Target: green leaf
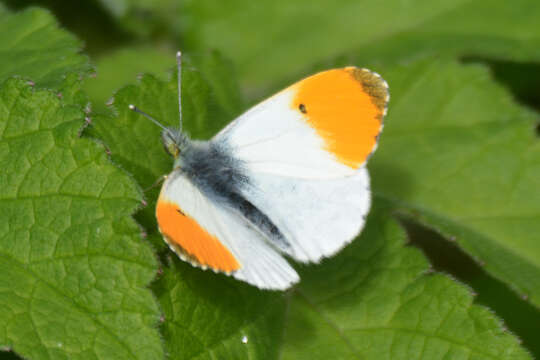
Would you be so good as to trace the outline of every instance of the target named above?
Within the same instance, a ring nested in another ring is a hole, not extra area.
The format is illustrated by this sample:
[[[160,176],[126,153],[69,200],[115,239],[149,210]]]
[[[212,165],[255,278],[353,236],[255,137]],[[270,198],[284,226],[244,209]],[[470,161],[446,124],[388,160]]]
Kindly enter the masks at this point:
[[[144,73],[151,73],[161,78],[165,79],[166,70],[170,69],[174,58],[174,53],[161,50],[154,47],[144,46],[136,46],[116,49],[108,53],[103,54],[96,60],[97,76],[86,80],[85,85],[85,90],[88,94],[92,102],[94,110],[104,111],[106,109],[105,104],[110,98],[112,94],[122,87],[130,83],[134,83],[137,75]]]
[[[85,89],[92,101],[94,110],[102,111],[106,109],[105,104],[114,92],[127,84],[135,82],[137,76],[145,73],[149,73],[163,80],[169,78],[172,72],[176,67],[174,52],[164,50],[155,46],[141,45],[142,46],[126,47],[100,55],[96,63],[97,71],[97,76],[86,80]],[[192,55],[183,54],[184,67],[191,68],[188,72],[193,72],[195,63],[205,81],[212,86],[214,100],[231,117],[239,113],[242,108],[242,102],[234,70],[231,62],[215,51]]]
[[[27,359],[86,359],[90,358],[139,359],[155,359],[163,357],[162,343],[155,327],[159,314],[156,302],[149,290],[145,288],[155,275],[157,264],[151,249],[139,236],[140,229],[130,216],[140,204],[141,194],[131,178],[110,163],[102,146],[91,140],[79,137],[84,116],[78,101],[69,103],[79,97],[75,83],[63,85],[66,96],[62,100],[53,92],[36,90],[20,79],[7,79],[0,88],[0,242],[0,346],[12,349]]]
[[[236,69],[233,63],[219,51],[210,51],[212,52],[197,53],[190,55],[189,59],[194,63],[192,70],[197,69],[206,80],[210,86],[210,90],[214,96],[216,101],[226,114],[226,120],[232,119],[240,114],[244,108],[243,100],[240,91],[240,87],[237,78]]]
[[[101,0],[111,9],[116,8],[115,15],[129,22],[138,17],[138,28],[169,33],[182,38],[184,48],[196,51],[214,48],[222,51],[237,63],[241,80],[248,85],[265,86],[287,75],[304,73],[306,66],[345,54],[353,54],[363,65],[384,62],[407,61],[432,54],[455,55],[471,54],[511,59],[540,60],[540,32],[538,22],[540,3],[534,0],[519,0],[511,2],[496,0],[472,1],[463,0],[425,1],[372,1],[345,0],[338,3],[331,0],[312,1],[308,0],[284,1],[264,0],[248,3],[242,0],[220,1],[190,1],[181,3],[171,0],[152,2],[133,0]]]
[[[282,339],[286,308],[287,294],[263,292],[255,288],[224,276],[201,270],[179,260],[175,254],[170,253],[167,267],[163,276],[153,287],[165,314],[162,332],[171,359],[277,359]]]
[[[505,282],[538,307],[540,303],[540,193],[535,190],[540,188],[540,143],[534,132],[538,117],[514,103],[510,95],[499,86],[495,85],[486,69],[479,66],[463,66],[452,62],[437,61],[419,63],[391,68],[381,72],[390,84],[392,96],[388,117],[378,150],[371,164],[374,188],[377,195],[390,200],[414,220],[434,227],[449,239],[454,240],[470,254],[493,275]]]
[[[241,79],[249,84],[261,85],[287,73],[299,74],[307,65],[347,53],[352,53],[362,64],[389,63],[413,59],[435,53],[454,56],[464,54],[488,55],[509,58],[540,59],[540,32],[537,22],[540,11],[540,3],[533,0],[519,0],[513,3],[496,0],[491,0],[479,2],[460,0],[402,2],[397,0],[381,2],[348,0],[342,1],[337,5],[332,0],[316,1],[259,1],[250,5],[239,0],[232,2],[203,1],[190,2],[183,16],[191,20],[184,36],[189,47],[196,49],[215,48],[221,50],[238,64]]]
[[[172,0],[160,0],[156,1],[140,0],[97,0],[107,12],[108,12],[117,20],[118,24],[141,38],[150,38],[157,35],[175,37],[180,35],[185,27],[185,23],[182,14],[186,3]]]
[[[519,337],[522,342],[522,346],[529,350],[534,359],[540,354],[540,344],[537,340],[537,330],[540,323],[540,311],[532,304],[521,299],[518,294],[501,281],[494,278],[460,248],[454,243],[449,241],[432,229],[409,221],[404,221],[411,245],[418,246],[426,255],[434,270],[449,273],[458,280],[467,284],[477,295],[474,299],[475,304],[485,305],[503,319],[507,328]]]
[[[164,312],[162,331],[168,353],[175,359],[208,359],[223,358],[246,359],[300,359],[304,358],[421,359],[456,358],[489,359],[529,359],[528,354],[520,347],[516,338],[504,330],[502,324],[485,308],[472,304],[472,295],[462,286],[445,276],[428,274],[428,264],[419,251],[405,246],[403,230],[387,216],[385,208],[372,210],[364,233],[341,253],[319,265],[301,267],[302,281],[298,287],[286,293],[261,291],[226,276],[194,268],[180,260],[166,248],[162,250],[163,276],[152,286]],[[144,76],[138,85],[125,87],[115,95],[116,118],[96,117],[90,132],[109,145],[113,159],[131,172],[144,188],[171,170],[172,160],[161,147],[159,129],[141,116],[128,111],[127,105],[133,103],[170,126],[177,122],[176,81],[163,82],[151,76]],[[200,74],[188,67],[184,74],[183,92],[185,101],[184,126],[197,138],[208,138],[223,126],[227,117],[226,112],[214,103],[213,88]],[[153,216],[157,189],[147,193],[150,207],[136,216],[154,240],[162,242]],[[374,208],[381,208],[383,201],[378,198]]]
[[[87,57],[79,53],[81,46],[80,42],[70,34],[60,29],[56,21],[48,11],[41,9],[31,8],[18,13],[0,12],[0,31],[2,41],[0,43],[0,81],[12,75],[19,75],[30,79],[42,87],[58,87],[68,73],[88,74],[91,69]]]
[[[471,292],[446,276],[439,274],[430,274],[425,259],[418,250],[404,246],[405,236],[404,231],[380,209],[381,203],[377,201],[369,216],[367,226],[361,236],[336,257],[324,261],[322,265],[309,268],[301,274],[302,280],[291,301],[284,338],[283,359],[445,359],[530,359],[529,355],[519,345],[515,338],[503,330],[500,322],[485,308],[472,304]]]

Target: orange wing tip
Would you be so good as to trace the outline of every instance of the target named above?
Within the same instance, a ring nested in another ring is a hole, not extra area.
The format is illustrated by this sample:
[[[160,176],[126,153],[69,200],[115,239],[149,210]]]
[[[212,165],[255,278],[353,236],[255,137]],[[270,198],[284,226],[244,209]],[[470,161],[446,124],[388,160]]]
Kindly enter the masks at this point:
[[[371,71],[354,67],[347,67],[321,72],[298,82],[291,87],[295,93],[290,108],[301,113],[305,122],[311,126],[324,141],[324,148],[334,156],[336,160],[356,170],[365,162],[375,149],[379,135],[382,129],[382,122],[385,115],[389,98],[388,85],[381,76]]]
[[[162,200],[158,200],[156,211],[156,215],[160,231],[171,249],[183,260],[203,269],[209,268],[215,271],[223,272],[228,274],[241,268],[239,263],[230,251],[214,236],[209,233],[203,228],[192,218],[181,211],[178,205]]]

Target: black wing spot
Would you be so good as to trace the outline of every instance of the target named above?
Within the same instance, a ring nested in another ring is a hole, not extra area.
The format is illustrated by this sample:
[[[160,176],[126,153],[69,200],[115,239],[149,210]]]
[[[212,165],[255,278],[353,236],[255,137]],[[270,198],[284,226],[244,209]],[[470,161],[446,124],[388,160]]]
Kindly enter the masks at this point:
[[[186,216],[186,215],[181,209],[177,209],[177,210],[181,215]]]
[[[303,113],[306,114],[307,112],[306,106],[304,104],[300,104],[299,106],[299,110]]]

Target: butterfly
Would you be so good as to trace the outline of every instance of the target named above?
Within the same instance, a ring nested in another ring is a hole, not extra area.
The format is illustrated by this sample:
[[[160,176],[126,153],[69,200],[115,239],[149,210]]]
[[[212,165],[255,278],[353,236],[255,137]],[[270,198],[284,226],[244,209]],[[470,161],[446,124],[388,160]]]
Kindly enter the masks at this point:
[[[191,140],[182,130],[181,89],[181,53],[177,52],[180,125],[178,129],[166,127],[133,105],[131,109],[145,116],[162,128],[161,136],[165,149],[174,159],[173,169],[164,182],[156,206],[156,216],[160,232],[169,246],[181,259],[201,268],[224,273],[262,289],[285,290],[300,280],[298,274],[285,258],[287,256],[301,263],[315,263],[338,252],[362,231],[371,202],[370,183],[366,162],[376,149],[389,99],[388,84],[376,73],[363,68],[347,67],[324,71],[300,80],[245,112],[208,141]]]

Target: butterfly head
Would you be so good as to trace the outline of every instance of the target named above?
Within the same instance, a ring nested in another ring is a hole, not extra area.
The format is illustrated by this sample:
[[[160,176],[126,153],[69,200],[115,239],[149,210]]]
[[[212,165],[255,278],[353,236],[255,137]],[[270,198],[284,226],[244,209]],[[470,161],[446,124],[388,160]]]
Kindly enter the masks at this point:
[[[167,153],[169,153],[172,157],[176,159],[182,154],[186,147],[189,140],[187,136],[182,132],[178,130],[173,128],[167,127],[162,130],[161,135],[163,145]]]
[[[149,120],[162,129],[161,134],[162,142],[166,151],[175,159],[179,157],[188,144],[189,140],[188,138],[181,130],[170,127],[167,127],[149,115],[139,109],[134,105],[130,104],[129,109],[144,116]]]

